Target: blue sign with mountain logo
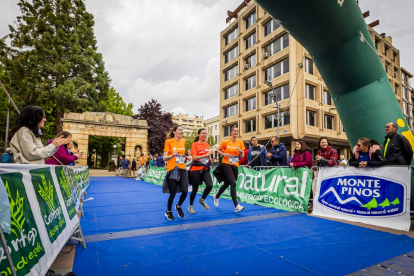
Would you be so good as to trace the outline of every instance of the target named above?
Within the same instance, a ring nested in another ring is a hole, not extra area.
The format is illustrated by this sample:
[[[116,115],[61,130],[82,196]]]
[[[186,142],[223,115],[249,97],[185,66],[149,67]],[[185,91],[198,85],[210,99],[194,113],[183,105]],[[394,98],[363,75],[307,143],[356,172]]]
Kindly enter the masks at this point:
[[[389,179],[373,177],[364,175],[346,175],[322,180],[319,195],[317,200],[321,204],[333,210],[344,213],[356,216],[373,217],[397,216],[405,213],[404,205],[405,195],[405,189],[404,185]]]

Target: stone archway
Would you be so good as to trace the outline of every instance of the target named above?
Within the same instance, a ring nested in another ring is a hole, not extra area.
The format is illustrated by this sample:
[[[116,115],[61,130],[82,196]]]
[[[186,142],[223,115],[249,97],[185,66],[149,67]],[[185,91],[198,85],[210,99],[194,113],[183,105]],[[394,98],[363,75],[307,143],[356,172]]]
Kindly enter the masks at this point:
[[[104,136],[126,138],[125,151],[125,155],[132,158],[136,153],[136,146],[141,146],[141,152],[148,152],[147,144],[148,134],[148,125],[146,120],[138,120],[131,117],[107,112],[87,112],[83,113],[66,113],[61,120],[62,124],[62,129],[71,133],[72,135],[72,139],[78,143],[78,148],[85,153],[79,161],[77,165],[87,165],[88,147],[88,142],[89,136]]]

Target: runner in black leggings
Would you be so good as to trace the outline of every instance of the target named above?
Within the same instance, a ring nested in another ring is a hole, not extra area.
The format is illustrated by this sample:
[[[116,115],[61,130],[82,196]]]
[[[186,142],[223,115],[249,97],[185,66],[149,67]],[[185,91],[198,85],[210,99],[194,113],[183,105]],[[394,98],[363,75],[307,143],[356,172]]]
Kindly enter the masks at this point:
[[[191,150],[191,154],[193,162],[191,169],[190,167],[189,177],[190,183],[192,186],[192,191],[190,197],[190,205],[188,208],[189,214],[195,214],[193,203],[200,185],[204,182],[206,185],[206,187],[201,198],[200,198],[199,202],[204,208],[208,210],[209,208],[208,204],[204,201],[212,189],[213,185],[209,167],[210,162],[209,157],[214,151],[209,149],[209,145],[206,141],[207,137],[207,131],[204,127],[198,130],[198,135],[192,145]]]

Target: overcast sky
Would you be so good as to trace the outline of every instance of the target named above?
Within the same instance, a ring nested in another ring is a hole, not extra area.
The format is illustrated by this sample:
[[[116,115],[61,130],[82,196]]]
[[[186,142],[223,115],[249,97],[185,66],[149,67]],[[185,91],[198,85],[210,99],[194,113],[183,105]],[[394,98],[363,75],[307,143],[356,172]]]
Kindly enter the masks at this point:
[[[139,106],[153,98],[158,100],[166,111],[202,116],[206,119],[219,114],[220,32],[227,27],[225,21],[228,10],[234,10],[243,0],[87,0],[85,1],[87,10],[95,16],[95,34],[98,44],[98,51],[102,54],[112,81],[111,85],[123,96],[125,101],[134,103],[134,113]],[[374,29],[378,32],[392,36],[394,46],[400,50],[402,67],[414,74],[414,0],[359,0],[362,12],[369,10],[371,15],[366,20],[367,24],[379,19],[381,24]],[[18,0],[1,0],[0,17],[0,38],[9,32],[8,25],[13,23],[20,11],[17,5]]]

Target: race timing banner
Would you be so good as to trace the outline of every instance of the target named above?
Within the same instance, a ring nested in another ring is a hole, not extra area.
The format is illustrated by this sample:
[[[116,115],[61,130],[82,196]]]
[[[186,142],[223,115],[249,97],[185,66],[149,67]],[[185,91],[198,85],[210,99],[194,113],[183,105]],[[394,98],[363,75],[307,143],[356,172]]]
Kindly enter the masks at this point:
[[[0,169],[0,222],[6,238],[7,246],[12,258],[17,275],[45,275],[62,248],[79,222],[77,211],[82,193],[89,184],[89,172],[87,167],[76,168],[63,166],[1,164]],[[0,276],[12,275],[6,256],[4,248],[0,242]]]
[[[375,168],[366,168],[344,167],[324,167],[320,169],[318,176],[317,187],[317,191],[315,196],[313,214],[315,215],[369,224],[401,230],[408,231],[411,223],[410,218],[411,170],[409,166],[387,166]]]
[[[307,213],[313,173],[311,170],[304,168],[293,169],[287,168],[276,168],[265,170],[257,171],[249,169],[243,167],[239,167],[237,183],[237,194],[238,200],[248,203],[290,211],[297,211]],[[166,173],[164,168],[158,168],[150,167],[144,181],[162,186]],[[210,194],[216,194],[223,183],[218,183],[211,170],[213,182],[213,188]],[[223,198],[231,198],[229,188],[222,195]],[[198,193],[204,193],[205,185],[199,187]]]

